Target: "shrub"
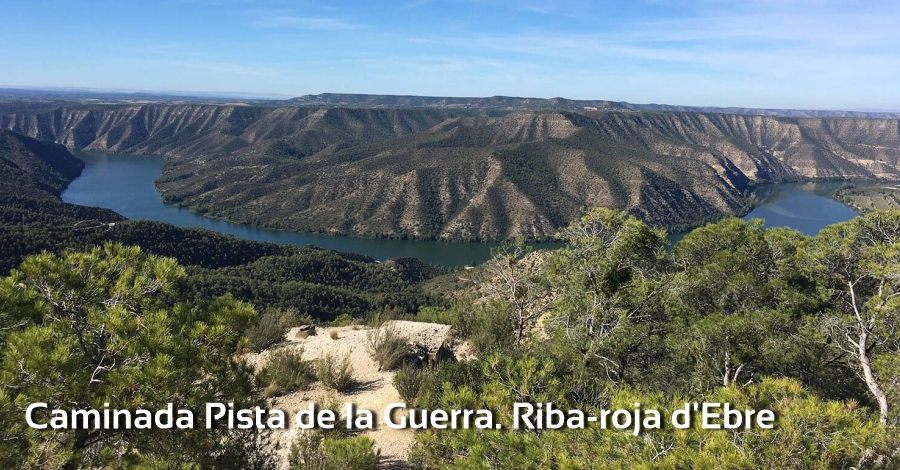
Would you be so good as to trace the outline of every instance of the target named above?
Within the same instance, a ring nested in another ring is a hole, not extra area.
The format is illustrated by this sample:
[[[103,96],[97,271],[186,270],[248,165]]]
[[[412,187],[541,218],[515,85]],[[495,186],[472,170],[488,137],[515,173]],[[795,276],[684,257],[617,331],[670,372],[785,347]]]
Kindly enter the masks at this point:
[[[380,451],[373,450],[374,442],[366,436],[327,436],[318,431],[307,431],[299,434],[293,444],[288,458],[289,468],[293,470],[375,470],[380,460]]]
[[[472,333],[470,337],[470,342],[477,353],[483,353],[488,351],[505,350],[516,344],[516,328],[512,317],[513,309],[510,303],[497,300],[491,300],[485,305],[475,306]]]
[[[259,375],[260,379],[265,386],[265,395],[274,396],[305,388],[315,381],[315,375],[310,363],[302,359],[303,349],[292,349],[284,348],[273,352],[270,356],[268,362],[261,370]]]
[[[454,336],[463,339],[468,339],[477,353],[495,350],[504,350],[516,344],[516,324],[513,317],[513,307],[511,303],[495,299],[491,300],[485,304],[478,302],[472,295],[462,295],[451,300],[449,308],[445,309],[438,307],[422,307],[414,320],[419,321],[453,325]]]
[[[371,328],[378,328],[388,321],[406,319],[407,315],[402,314],[398,309],[385,306],[382,310],[374,311],[370,311],[362,320],[365,325]]]
[[[275,344],[283,341],[285,333],[293,325],[296,320],[290,313],[277,309],[267,309],[260,317],[258,322],[247,330],[248,347],[253,351],[258,352],[264,350]]]
[[[329,332],[329,336],[332,340],[336,340],[340,338],[339,333],[335,330],[330,330]]]
[[[329,321],[329,326],[338,327],[351,325],[354,321],[354,318],[350,315],[346,313],[342,313],[330,322]]]
[[[367,350],[371,356],[379,365],[379,370],[393,370],[400,366],[410,353],[409,341],[405,337],[401,336],[395,327],[391,326],[370,330],[367,334]]]
[[[447,309],[436,306],[427,306],[419,309],[419,310],[413,321],[425,322],[452,325],[459,329],[460,317],[464,316],[454,309]]]
[[[380,452],[373,449],[374,441],[366,436],[359,435],[350,437],[336,438],[326,437],[322,443],[327,459],[329,469],[340,470],[348,469],[353,470],[374,470],[377,466],[380,460]]]
[[[412,320],[416,321],[452,325],[454,330],[454,335],[460,338],[467,339],[474,333],[476,310],[478,309],[476,299],[472,294],[461,294],[450,299],[448,308],[434,306],[422,307],[417,314]]]
[[[348,353],[339,363],[337,357],[330,353],[316,361],[316,375],[323,385],[340,393],[347,391],[355,385],[355,380],[353,376],[354,371]]]
[[[331,428],[319,428],[318,432],[326,439],[345,437],[350,435],[354,432],[354,428],[348,428],[341,423],[347,423],[347,416],[344,410],[346,403],[344,399],[339,398],[335,392],[329,391],[316,401],[318,410],[328,409],[334,411],[336,425]]]
[[[442,400],[445,389],[456,390],[466,388],[477,393],[481,390],[482,384],[485,379],[479,361],[467,361],[463,362],[443,361],[425,377],[418,393],[417,406],[425,408],[437,408],[443,406]]]
[[[328,470],[328,459],[322,445],[323,437],[321,433],[313,431],[300,432],[291,446],[288,462],[290,470]]]
[[[431,375],[429,370],[416,367],[411,364],[404,364],[395,374],[393,380],[394,386],[404,401],[411,404],[415,405],[420,392],[425,382]]]

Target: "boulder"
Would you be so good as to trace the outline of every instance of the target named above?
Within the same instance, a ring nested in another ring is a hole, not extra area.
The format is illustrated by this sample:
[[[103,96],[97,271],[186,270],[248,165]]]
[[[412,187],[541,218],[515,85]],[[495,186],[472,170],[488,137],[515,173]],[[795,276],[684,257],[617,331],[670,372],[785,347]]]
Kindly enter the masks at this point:
[[[304,339],[310,336],[316,335],[316,329],[314,325],[301,325],[301,326],[290,329],[287,335],[288,341],[295,341]]]
[[[451,347],[452,335],[452,326],[442,324],[395,320],[391,320],[383,324],[381,328],[392,328],[401,336],[408,339],[413,350],[421,359],[436,363],[445,360],[455,360]]]

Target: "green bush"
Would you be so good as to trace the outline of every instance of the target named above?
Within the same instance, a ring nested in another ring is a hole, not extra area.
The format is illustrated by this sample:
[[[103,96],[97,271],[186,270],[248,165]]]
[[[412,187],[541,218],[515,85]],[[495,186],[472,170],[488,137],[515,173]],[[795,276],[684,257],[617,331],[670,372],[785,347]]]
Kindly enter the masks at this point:
[[[324,427],[317,430],[324,438],[329,439],[340,438],[349,436],[357,431],[353,428],[348,428],[342,424],[347,422],[346,405],[346,400],[342,398],[335,392],[330,391],[319,398],[316,402],[318,410],[332,410],[335,415],[335,422],[338,424],[329,429]]]
[[[481,390],[484,378],[479,361],[443,361],[425,376],[418,392],[417,407],[430,408],[443,406],[441,401],[446,387],[453,390],[464,388],[477,392]]]
[[[328,323],[329,326],[336,327],[348,326],[354,322],[354,318],[350,315],[346,313],[342,313]]]
[[[350,359],[349,354],[339,361],[335,355],[330,353],[316,361],[316,376],[326,387],[342,393],[352,388],[357,383],[353,377],[354,371]]]
[[[310,363],[302,359],[303,349],[294,349],[284,348],[273,352],[270,356],[268,362],[261,370],[259,374],[260,381],[265,385],[265,395],[270,396],[275,396],[306,388],[315,381],[315,374]]]
[[[465,294],[454,293],[449,300],[449,306],[427,306],[421,307],[416,315],[411,320],[416,321],[452,325],[454,330],[454,335],[460,338],[467,339],[474,333],[474,319],[477,308],[476,303],[476,298],[471,294]]]
[[[477,353],[498,350],[505,350],[516,344],[516,328],[512,317],[513,309],[510,303],[497,300],[492,300],[485,305],[475,306],[473,314],[473,325],[470,340],[473,347]]]
[[[475,298],[469,295],[462,295],[451,300],[450,308],[446,309],[439,307],[423,307],[414,319],[416,321],[428,322],[453,325],[454,337],[469,340],[476,353],[482,353],[487,351],[507,349],[516,344],[516,324],[513,318],[513,308],[510,303],[495,299],[485,303],[478,302]]]
[[[455,312],[451,309],[447,309],[437,306],[427,306],[420,308],[416,316],[415,321],[453,325],[455,326],[458,321],[457,312]]]
[[[400,366],[410,353],[409,340],[399,334],[396,328],[391,325],[371,330],[367,334],[367,350],[371,356],[379,365],[379,370],[393,370]]]
[[[374,441],[366,436],[358,435],[358,436],[339,438],[332,438],[328,437],[321,443],[327,457],[328,469],[339,470],[374,470],[377,466],[380,460],[380,452],[373,449]]]
[[[267,309],[260,317],[258,322],[247,330],[248,347],[253,351],[258,352],[267,349],[273,345],[284,341],[284,336],[288,329],[294,325],[295,320],[291,314],[279,309]]]
[[[373,449],[374,441],[365,436],[326,436],[317,431],[301,432],[292,445],[288,460],[290,470],[375,470],[380,460],[380,452]]]
[[[429,370],[416,367],[411,364],[404,364],[395,374],[393,380],[394,386],[404,401],[410,404],[415,404],[426,380],[432,375]]]
[[[288,460],[290,470],[325,470],[329,469],[327,456],[323,448],[322,443],[324,439],[321,433],[313,431],[308,431],[304,432],[300,432],[291,446],[290,452]]]

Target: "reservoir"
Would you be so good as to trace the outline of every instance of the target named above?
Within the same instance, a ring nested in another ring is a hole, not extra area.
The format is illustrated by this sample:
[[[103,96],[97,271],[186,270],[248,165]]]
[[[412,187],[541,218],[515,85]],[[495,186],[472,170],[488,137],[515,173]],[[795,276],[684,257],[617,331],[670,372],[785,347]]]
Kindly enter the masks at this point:
[[[181,227],[199,227],[241,238],[281,244],[312,245],[339,251],[364,254],[378,260],[402,257],[414,257],[431,264],[438,264],[451,267],[480,263],[490,258],[490,249],[498,244],[453,242],[374,239],[272,230],[239,225],[194,214],[185,209],[165,204],[153,183],[161,174],[160,164],[164,161],[161,157],[128,155],[100,152],[73,151],[74,155],[85,162],[85,168],[81,176],[72,182],[62,195],[63,201],[75,204],[108,208],[130,219],[145,219],[166,222]]]
[[[763,219],[765,228],[780,227],[789,227],[809,236],[815,236],[823,228],[829,225],[850,220],[860,215],[855,211],[833,199],[835,192],[850,183],[837,181],[826,181],[822,182],[788,183],[776,183],[761,185],[756,188],[754,195],[754,208],[742,220]],[[682,239],[688,232],[669,234],[669,244],[673,245]]]
[[[81,205],[108,208],[130,219],[145,219],[165,222],[182,227],[199,227],[247,239],[284,244],[315,245],[323,248],[363,254],[378,260],[401,257],[414,257],[431,264],[438,264],[451,267],[481,263],[490,258],[490,249],[497,244],[453,242],[373,239],[271,230],[233,224],[196,215],[184,209],[165,204],[152,183],[161,175],[160,165],[164,160],[160,157],[124,155],[111,153],[75,151],[74,154],[85,162],[86,166],[81,176],[72,182],[62,195],[63,201]],[[823,226],[852,219],[857,213],[830,198],[841,182],[819,183],[780,183],[759,187],[757,207],[744,218],[764,218],[767,226],[788,226],[809,235],[815,235]],[[534,245],[550,248],[562,246],[556,243]],[[673,242],[681,238],[684,234],[674,234],[669,238]]]
[[[850,183],[831,181],[825,182],[763,184],[755,190],[755,207],[744,219],[760,218],[765,220],[765,227],[778,227],[787,226],[810,236],[815,236],[823,227],[855,218],[858,214],[853,210],[833,199],[835,192]]]

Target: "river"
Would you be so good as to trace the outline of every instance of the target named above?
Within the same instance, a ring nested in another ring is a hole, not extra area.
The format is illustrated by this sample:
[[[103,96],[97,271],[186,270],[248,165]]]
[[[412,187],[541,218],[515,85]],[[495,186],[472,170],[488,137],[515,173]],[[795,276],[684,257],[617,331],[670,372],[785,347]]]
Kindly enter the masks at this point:
[[[310,244],[339,251],[360,253],[379,260],[400,257],[414,257],[429,263],[447,266],[459,266],[480,263],[490,258],[490,249],[497,244],[427,241],[374,239],[281,231],[238,225],[197,215],[163,202],[153,183],[161,174],[160,165],[163,160],[159,157],[125,155],[112,153],[75,151],[74,154],[85,162],[86,166],[81,176],[72,182],[62,195],[64,202],[111,209],[130,219],[150,219],[169,223],[182,227],[199,227],[252,240],[301,245]],[[767,226],[789,226],[809,235],[815,235],[823,226],[851,219],[858,214],[852,210],[830,198],[842,182],[820,183],[785,183],[766,185],[759,188],[757,207],[744,218],[764,218]],[[674,234],[669,238],[673,243],[685,235]],[[561,244],[535,244],[555,249]]]
[[[807,235],[814,236],[823,228],[829,225],[849,220],[859,215],[855,211],[833,199],[835,191],[850,183],[831,181],[826,182],[784,183],[762,185],[755,190],[755,208],[744,219],[758,218],[764,219],[766,227],[788,226]]]
[[[378,260],[401,257],[414,257],[429,263],[452,267],[480,263],[490,258],[490,249],[498,244],[428,241],[374,239],[272,230],[234,224],[201,216],[163,202],[153,183],[161,174],[160,164],[164,161],[161,157],[128,155],[100,152],[73,151],[74,155],[84,161],[86,165],[82,175],[73,181],[62,195],[63,201],[81,205],[108,208],[130,219],[146,219],[166,222],[181,227],[198,227],[253,240],[304,246],[310,244],[328,249],[364,254]]]

